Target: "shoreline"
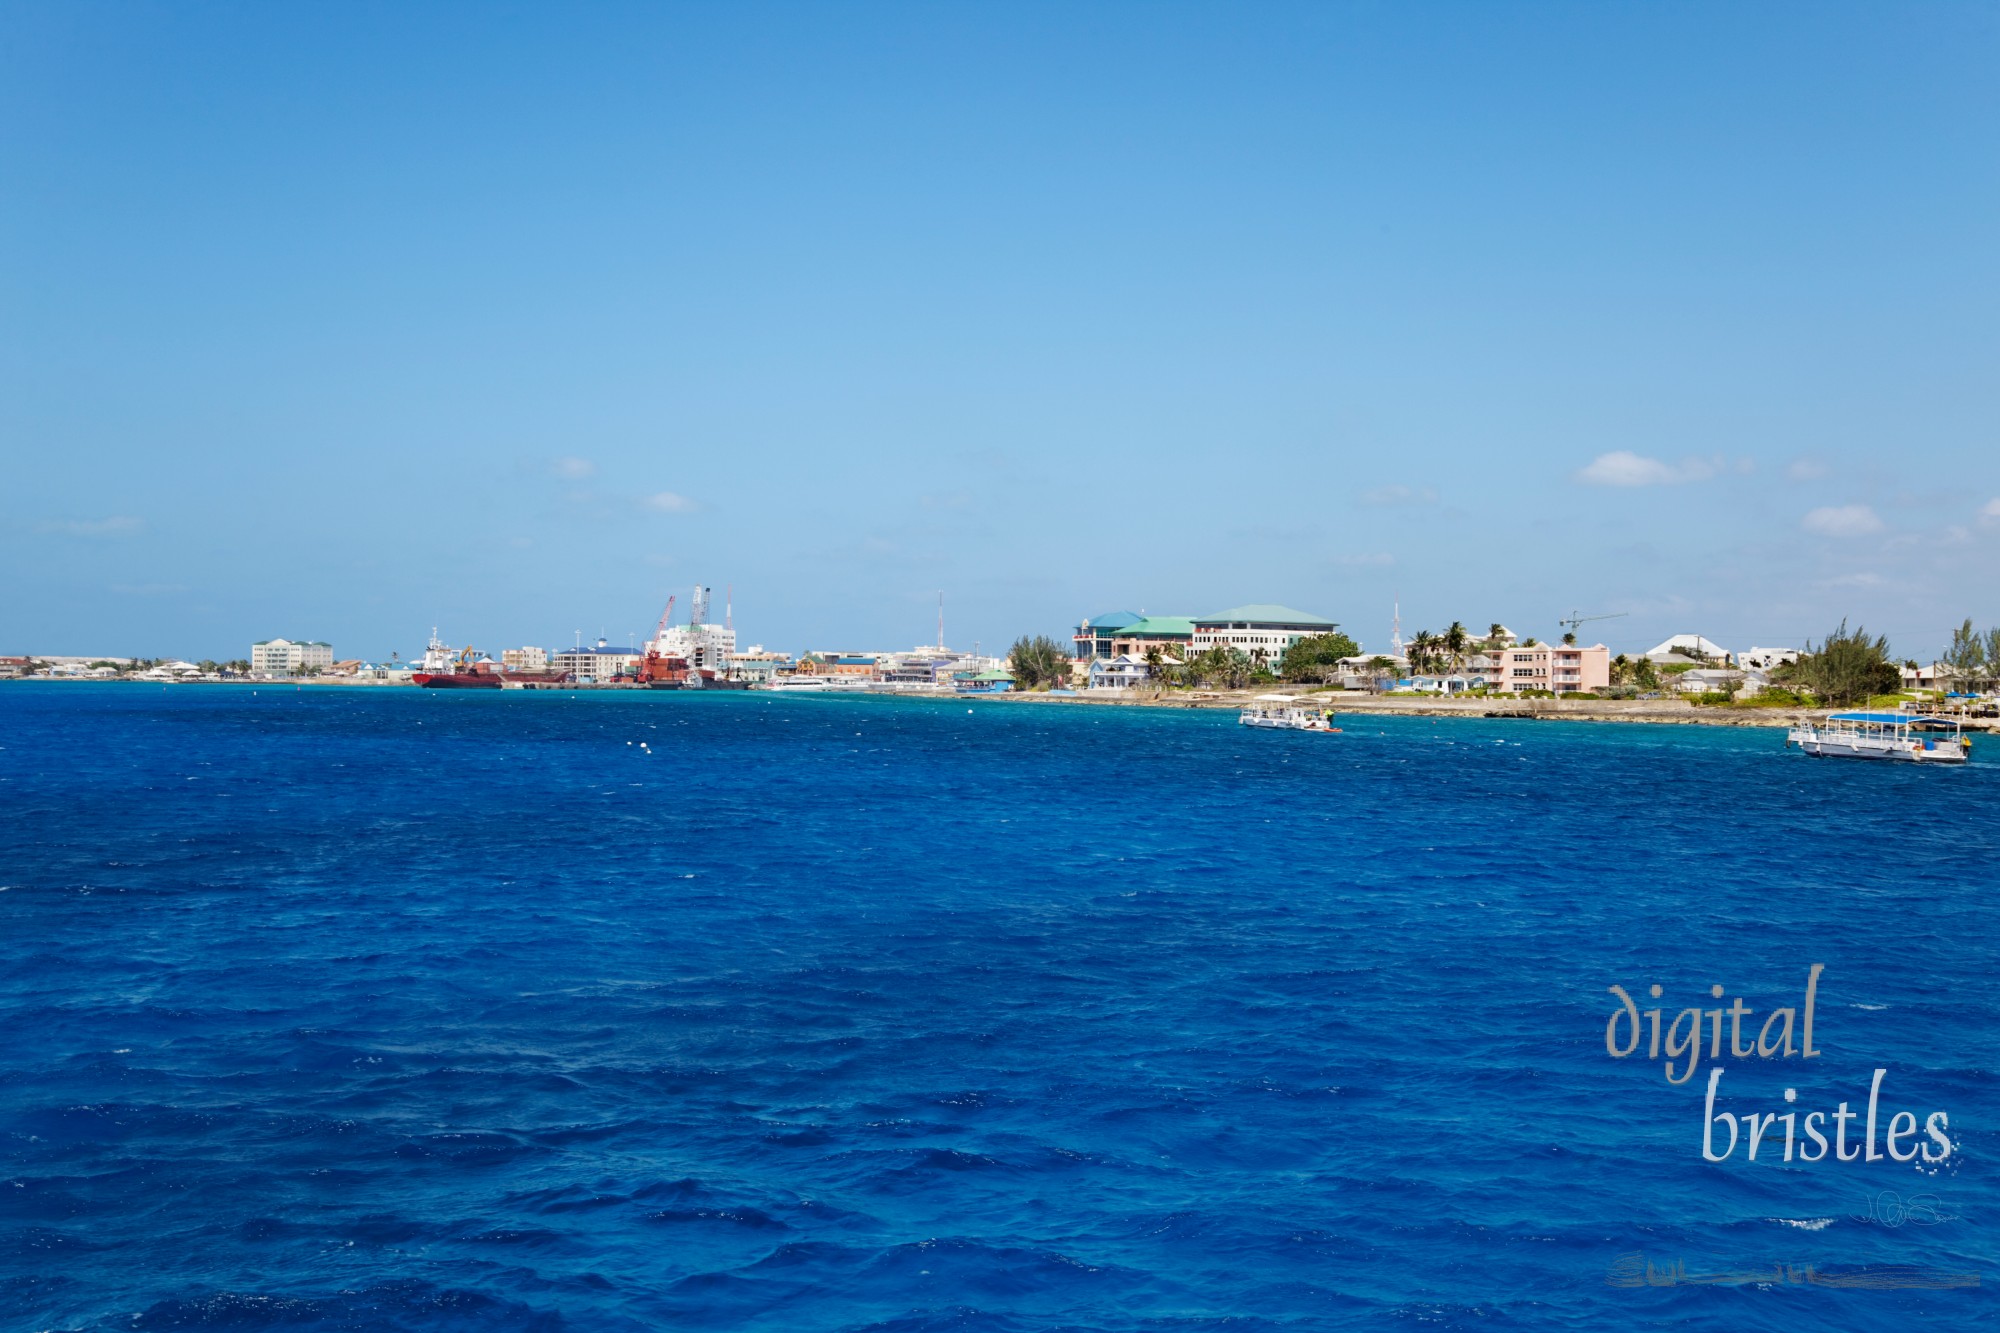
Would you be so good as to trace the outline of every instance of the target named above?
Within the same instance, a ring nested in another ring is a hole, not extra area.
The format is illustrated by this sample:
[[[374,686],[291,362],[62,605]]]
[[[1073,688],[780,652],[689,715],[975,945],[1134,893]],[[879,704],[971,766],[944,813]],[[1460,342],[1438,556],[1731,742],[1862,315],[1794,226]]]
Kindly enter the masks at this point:
[[[1788,729],[1803,723],[1823,721],[1838,708],[1740,708],[1697,704],[1681,699],[1633,700],[1582,700],[1488,697],[1479,699],[1372,695],[1345,691],[1294,692],[1270,688],[1231,691],[1197,690],[1184,694],[1112,692],[1059,694],[1033,691],[970,694],[922,689],[892,689],[843,692],[836,696],[998,702],[1032,706],[1070,705],[1178,709],[1238,710],[1260,703],[1282,702],[1356,716],[1397,716],[1475,720],[1563,721]],[[29,677],[0,680],[0,684],[90,684],[322,689],[421,688],[408,681],[340,678],[278,680],[176,681]],[[627,684],[541,686],[528,693],[581,692],[652,693]],[[2000,717],[1966,717],[1962,724],[1967,732],[2000,733]]]
[[[1297,693],[1286,700],[1300,706],[1330,708],[1337,714],[1472,719],[1599,722],[1787,729],[1808,722],[1822,722],[1832,713],[1851,710],[1827,708],[1734,708],[1696,704],[1683,700],[1569,700],[1550,698],[1507,699],[1500,697],[1473,699],[1380,696],[1337,692]],[[1278,689],[1196,692],[1189,696],[1114,697],[1023,692],[983,697],[1033,704],[1076,704],[1181,709],[1241,709],[1288,692]],[[1966,731],[1992,732],[2000,729],[2000,719],[1967,717],[1963,724]]]

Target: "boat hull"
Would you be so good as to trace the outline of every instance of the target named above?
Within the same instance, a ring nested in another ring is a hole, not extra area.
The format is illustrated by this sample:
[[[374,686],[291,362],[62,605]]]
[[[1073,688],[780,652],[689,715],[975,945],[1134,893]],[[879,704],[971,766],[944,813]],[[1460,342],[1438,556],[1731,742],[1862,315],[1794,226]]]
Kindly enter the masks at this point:
[[[428,688],[468,688],[497,689],[502,686],[502,678],[496,674],[471,672],[463,673],[427,673],[420,672],[412,674],[412,680],[417,686]]]
[[[1798,729],[1788,734],[1788,741],[1812,757],[1832,757],[1886,761],[1953,764],[1966,762],[1969,754],[1956,740],[1937,739],[1929,743],[1831,734],[1810,729]]]

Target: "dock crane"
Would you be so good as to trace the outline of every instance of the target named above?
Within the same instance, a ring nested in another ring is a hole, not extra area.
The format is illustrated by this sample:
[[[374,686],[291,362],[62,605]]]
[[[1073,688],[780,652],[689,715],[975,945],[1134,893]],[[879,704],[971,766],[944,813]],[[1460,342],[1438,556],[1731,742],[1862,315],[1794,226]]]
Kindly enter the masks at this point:
[[[638,672],[640,683],[651,685],[657,682],[678,684],[685,681],[687,674],[687,664],[682,658],[663,656],[659,646],[670,625],[676,596],[670,595],[657,625],[654,637],[646,646],[646,651]]]

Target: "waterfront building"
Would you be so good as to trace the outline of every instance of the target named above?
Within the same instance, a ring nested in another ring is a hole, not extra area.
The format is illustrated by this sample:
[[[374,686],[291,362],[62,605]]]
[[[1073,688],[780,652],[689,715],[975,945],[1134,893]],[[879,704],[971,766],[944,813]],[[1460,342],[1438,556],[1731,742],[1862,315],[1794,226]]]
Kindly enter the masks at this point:
[[[0,678],[8,678],[29,675],[32,665],[31,659],[24,656],[0,656]]]
[[[508,671],[543,671],[548,669],[550,660],[548,651],[542,647],[525,646],[504,650],[501,656],[503,664]]]
[[[1269,604],[1252,604],[1193,619],[1192,650],[1198,654],[1218,646],[1236,649],[1255,659],[1274,664],[1295,641],[1336,632],[1339,623],[1279,605]]]
[[[1172,616],[1149,616],[1131,623],[1114,633],[1112,639],[1114,651],[1107,656],[1130,656],[1143,658],[1149,649],[1159,648],[1162,652],[1185,658],[1195,638],[1196,626],[1192,618]]]
[[[636,675],[644,654],[636,649],[619,649],[608,645],[603,638],[594,646],[560,650],[549,656],[549,665],[551,670],[567,673],[577,680],[597,682],[612,680],[619,677]]]
[[[326,669],[333,665],[334,659],[330,644],[322,641],[293,641],[281,638],[254,643],[250,657],[251,673],[263,675],[286,675],[310,668]]]
[[[1750,678],[1744,671],[1728,668],[1703,668],[1699,667],[1668,677],[1670,688],[1680,693],[1695,694],[1715,692],[1728,693],[1732,687],[1742,691]]]
[[[1418,674],[1398,682],[1397,688],[1412,690],[1423,693],[1433,693],[1449,695],[1465,693],[1485,686],[1486,676],[1478,674],[1460,674],[1434,675]]]
[[[1086,688],[1092,690],[1116,690],[1129,689],[1143,684],[1152,677],[1151,667],[1144,659],[1122,654],[1108,659],[1094,659],[1089,662]],[[1182,665],[1177,658],[1163,658],[1162,664],[1168,666]]]
[[[1087,619],[1079,625],[1073,636],[1073,655],[1077,660],[1108,659],[1118,655],[1113,643],[1118,632],[1144,619],[1141,615],[1127,611],[1116,611]]]
[[[789,654],[766,651],[762,645],[753,645],[747,650],[730,654],[726,660],[728,678],[766,684],[781,672],[790,671],[794,661]]]
[[[1482,678],[1488,690],[1511,692],[1541,690],[1559,694],[1598,691],[1609,687],[1610,652],[1605,645],[1541,644],[1521,644],[1472,659],[1465,670]]]
[[[1960,682],[1957,671],[1950,665],[1936,661],[1926,664],[1917,665],[1905,664],[1900,669],[1901,687],[1906,690],[1940,690],[1948,692],[1966,689]]]

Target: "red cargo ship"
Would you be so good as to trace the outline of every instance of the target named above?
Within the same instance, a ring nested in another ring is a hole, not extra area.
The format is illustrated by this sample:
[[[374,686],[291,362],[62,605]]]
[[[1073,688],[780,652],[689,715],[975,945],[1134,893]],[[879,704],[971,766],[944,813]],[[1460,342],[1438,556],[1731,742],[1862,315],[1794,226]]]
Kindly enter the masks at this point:
[[[475,649],[468,647],[454,657],[450,648],[438,639],[435,628],[422,662],[422,669],[412,674],[412,681],[419,686],[429,688],[501,688],[502,680],[499,666],[489,660],[475,661]]]

